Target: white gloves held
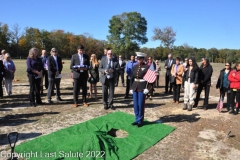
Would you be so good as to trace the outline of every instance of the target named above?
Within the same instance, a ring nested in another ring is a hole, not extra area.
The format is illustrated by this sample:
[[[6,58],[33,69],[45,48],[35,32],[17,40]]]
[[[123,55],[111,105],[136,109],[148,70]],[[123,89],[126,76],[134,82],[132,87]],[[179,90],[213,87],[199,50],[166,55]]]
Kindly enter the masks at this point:
[[[144,94],[148,94],[149,92],[149,90],[148,89],[144,89],[143,92]],[[131,93],[129,94],[133,94],[133,90],[128,91]]]
[[[133,90],[130,90],[130,94],[133,94]]]
[[[144,89],[143,92],[144,94],[148,94],[149,92],[149,90],[148,89]]]

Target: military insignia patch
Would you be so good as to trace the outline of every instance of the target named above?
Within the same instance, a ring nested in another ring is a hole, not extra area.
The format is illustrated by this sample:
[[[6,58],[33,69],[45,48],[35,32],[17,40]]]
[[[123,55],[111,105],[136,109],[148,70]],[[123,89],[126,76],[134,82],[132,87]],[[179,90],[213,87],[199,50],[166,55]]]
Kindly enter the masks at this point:
[[[142,72],[145,68],[141,68]]]

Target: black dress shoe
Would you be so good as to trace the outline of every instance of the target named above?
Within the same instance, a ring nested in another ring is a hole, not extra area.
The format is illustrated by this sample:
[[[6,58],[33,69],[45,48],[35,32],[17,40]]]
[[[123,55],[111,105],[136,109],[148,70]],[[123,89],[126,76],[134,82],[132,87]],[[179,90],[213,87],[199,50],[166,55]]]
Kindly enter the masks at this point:
[[[171,91],[169,91],[168,94],[173,94],[173,92]]]
[[[139,128],[143,126],[143,124],[137,124],[138,129]]]
[[[30,103],[30,106],[36,107],[36,104],[34,103]]]
[[[44,103],[42,102],[37,102],[38,105],[42,105]]]
[[[129,98],[129,97],[125,95],[124,97],[125,99]]]
[[[104,110],[107,110],[108,109],[107,105],[104,105]]]
[[[64,101],[59,97],[55,99],[57,99],[57,101]]]
[[[108,108],[111,108],[111,110],[115,110],[115,108],[113,105]]]
[[[52,104],[53,102],[50,100],[47,101],[48,104]]]
[[[133,122],[132,124],[133,126],[139,124],[137,122]]]
[[[166,91],[163,93],[167,94],[169,92]]]

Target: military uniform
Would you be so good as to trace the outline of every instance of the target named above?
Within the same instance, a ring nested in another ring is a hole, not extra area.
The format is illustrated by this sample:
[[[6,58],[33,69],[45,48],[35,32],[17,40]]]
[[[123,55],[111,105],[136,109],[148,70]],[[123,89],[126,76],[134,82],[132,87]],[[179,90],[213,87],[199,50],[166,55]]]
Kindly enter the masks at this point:
[[[143,64],[140,65],[138,64],[133,67],[132,75],[131,80],[131,89],[133,92],[134,109],[135,117],[135,123],[134,121],[133,125],[138,125],[138,127],[142,126],[143,125],[145,104],[145,96],[146,96],[143,92],[144,89],[146,89],[147,80],[146,82],[143,78],[143,77],[146,73],[149,67],[149,66],[143,63]]]

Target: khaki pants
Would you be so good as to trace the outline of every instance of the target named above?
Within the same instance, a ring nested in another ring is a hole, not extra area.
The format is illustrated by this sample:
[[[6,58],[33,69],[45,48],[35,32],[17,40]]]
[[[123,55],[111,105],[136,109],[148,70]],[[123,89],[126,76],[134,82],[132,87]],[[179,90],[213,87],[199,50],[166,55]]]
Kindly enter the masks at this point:
[[[193,87],[194,83],[190,83],[190,78],[188,78],[188,81],[185,81],[184,86],[184,102],[185,104],[189,102],[190,105],[193,105],[194,101],[194,97],[195,89],[193,89]]]

